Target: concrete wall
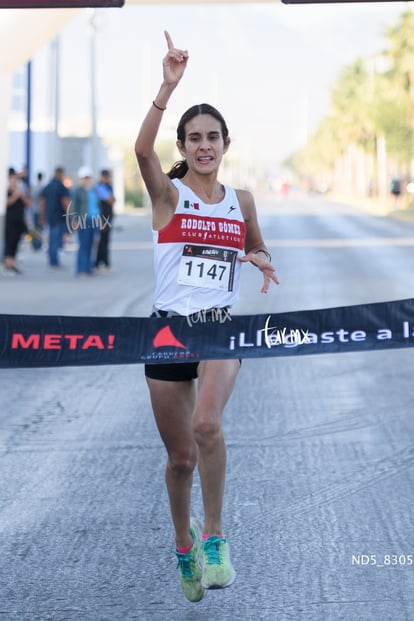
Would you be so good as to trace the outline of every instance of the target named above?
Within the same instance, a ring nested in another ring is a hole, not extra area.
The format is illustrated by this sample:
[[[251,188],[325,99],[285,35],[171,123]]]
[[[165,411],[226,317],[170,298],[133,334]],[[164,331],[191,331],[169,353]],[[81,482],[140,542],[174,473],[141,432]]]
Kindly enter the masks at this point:
[[[78,9],[42,9],[38,10],[8,9],[0,9],[0,16],[0,150],[0,215],[5,212],[6,175],[9,164],[8,157],[8,122],[11,98],[11,85],[13,72],[28,61],[34,53],[38,49],[48,41],[52,40],[56,35],[79,11]]]

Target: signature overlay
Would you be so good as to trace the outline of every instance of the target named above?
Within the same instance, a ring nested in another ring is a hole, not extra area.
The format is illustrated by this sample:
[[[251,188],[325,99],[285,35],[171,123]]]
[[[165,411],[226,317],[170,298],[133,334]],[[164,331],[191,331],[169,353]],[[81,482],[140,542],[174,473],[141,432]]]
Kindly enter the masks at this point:
[[[93,229],[97,229],[101,231],[112,227],[110,220],[110,218],[102,214],[98,214],[90,217],[88,214],[80,214],[77,212],[71,210],[71,202],[67,211],[64,216],[66,223],[66,227],[69,233],[73,233],[80,230]]]

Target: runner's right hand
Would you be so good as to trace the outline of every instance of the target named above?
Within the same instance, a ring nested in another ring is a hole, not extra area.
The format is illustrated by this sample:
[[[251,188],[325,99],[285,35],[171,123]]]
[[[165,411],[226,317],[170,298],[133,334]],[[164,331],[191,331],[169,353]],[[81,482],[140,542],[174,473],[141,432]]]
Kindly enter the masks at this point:
[[[189,56],[188,51],[175,48],[172,41],[171,37],[167,31],[164,32],[168,47],[168,51],[163,60],[163,72],[164,80],[167,84],[176,85],[181,80],[186,68]]]

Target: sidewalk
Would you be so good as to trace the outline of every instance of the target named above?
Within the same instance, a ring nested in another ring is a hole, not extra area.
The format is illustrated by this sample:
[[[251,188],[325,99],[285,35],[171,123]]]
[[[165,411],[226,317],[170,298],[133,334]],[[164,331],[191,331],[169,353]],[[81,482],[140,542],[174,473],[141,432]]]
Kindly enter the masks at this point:
[[[408,221],[414,221],[414,206],[395,208],[392,199],[382,199],[378,197],[372,197],[374,198],[342,194],[334,192],[326,195],[329,200],[354,207],[372,215],[381,217],[390,217]]]

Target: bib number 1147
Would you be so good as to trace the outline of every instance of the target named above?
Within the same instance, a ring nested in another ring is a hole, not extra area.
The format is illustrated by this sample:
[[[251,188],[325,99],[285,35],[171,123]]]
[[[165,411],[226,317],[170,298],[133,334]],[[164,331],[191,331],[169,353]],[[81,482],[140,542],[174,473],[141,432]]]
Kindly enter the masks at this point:
[[[186,245],[184,248],[180,263],[178,279],[178,283],[188,285],[229,291],[233,291],[234,273],[237,256],[237,251],[206,246]]]

